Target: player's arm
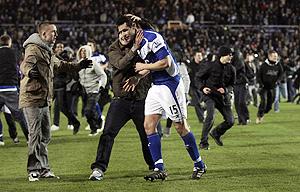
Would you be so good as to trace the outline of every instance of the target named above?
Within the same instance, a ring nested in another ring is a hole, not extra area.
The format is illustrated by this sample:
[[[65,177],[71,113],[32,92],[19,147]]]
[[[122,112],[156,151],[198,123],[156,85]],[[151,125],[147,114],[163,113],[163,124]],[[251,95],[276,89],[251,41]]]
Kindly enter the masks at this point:
[[[146,64],[148,63],[136,63],[135,71],[138,72],[144,70],[156,71],[160,71],[165,69],[171,66],[171,60],[169,56],[165,57],[165,58],[154,63]]]

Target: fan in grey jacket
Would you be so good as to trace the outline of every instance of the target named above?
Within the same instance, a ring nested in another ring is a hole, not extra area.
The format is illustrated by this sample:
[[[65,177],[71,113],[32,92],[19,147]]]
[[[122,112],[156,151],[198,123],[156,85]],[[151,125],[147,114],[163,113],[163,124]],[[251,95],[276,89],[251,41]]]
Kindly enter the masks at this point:
[[[93,136],[97,135],[97,130],[100,126],[100,121],[102,121],[98,118],[98,114],[96,108],[100,95],[100,90],[104,88],[107,82],[107,76],[104,70],[101,66],[100,64],[95,61],[93,61],[91,47],[87,45],[80,47],[78,51],[77,52],[77,58],[78,62],[85,59],[91,59],[93,62],[91,66],[87,68],[80,70],[79,73],[80,82],[84,89],[84,93],[86,97],[84,108],[84,112],[91,130],[89,136]],[[75,133],[79,132],[75,129]]]

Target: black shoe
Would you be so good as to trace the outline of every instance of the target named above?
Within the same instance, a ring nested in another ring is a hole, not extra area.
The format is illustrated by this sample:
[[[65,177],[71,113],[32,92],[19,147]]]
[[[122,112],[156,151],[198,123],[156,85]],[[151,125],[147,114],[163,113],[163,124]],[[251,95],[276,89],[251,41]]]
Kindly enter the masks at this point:
[[[192,175],[192,179],[198,180],[199,179],[203,176],[204,173],[205,175],[207,168],[206,164],[205,166],[204,164],[204,168],[194,167],[193,174]]]
[[[223,146],[223,143],[220,137],[222,136],[219,136],[212,131],[209,133],[212,138],[213,138],[217,145],[222,146]]]
[[[200,149],[205,150],[209,150],[210,148],[209,149],[209,144],[207,143],[203,144],[205,143],[200,143],[199,146]]]
[[[150,180],[152,182],[155,180],[161,179],[163,181],[166,179],[167,175],[168,174],[164,171],[158,170],[154,170],[151,174],[144,176],[144,178],[146,181]]]
[[[76,135],[78,133],[80,126],[80,122],[78,121],[72,125],[74,126],[73,130],[73,135]]]

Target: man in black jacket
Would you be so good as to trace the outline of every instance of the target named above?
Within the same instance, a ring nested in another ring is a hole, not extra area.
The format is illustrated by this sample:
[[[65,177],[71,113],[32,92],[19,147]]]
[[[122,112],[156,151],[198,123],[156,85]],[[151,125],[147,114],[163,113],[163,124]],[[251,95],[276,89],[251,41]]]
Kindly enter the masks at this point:
[[[259,84],[259,88],[260,102],[258,110],[257,115],[256,123],[258,124],[262,122],[263,120],[264,114],[268,113],[272,108],[273,102],[274,104],[275,95],[275,91],[276,83],[280,80],[283,73],[283,71],[282,67],[279,63],[278,54],[275,50],[271,50],[269,51],[268,52],[268,57],[258,70],[257,75],[257,83]]]
[[[148,146],[148,140],[144,128],[144,113],[145,100],[148,90],[150,87],[150,81],[145,78],[139,80],[139,77],[134,70],[134,65],[140,59],[136,51],[140,48],[140,46],[143,36],[142,31],[136,32],[132,25],[132,21],[126,17],[122,17],[117,21],[118,33],[118,38],[109,48],[109,53],[108,53],[110,61],[109,64],[113,67],[112,85],[114,96],[109,107],[103,132],[100,138],[98,146],[96,159],[94,163],[91,164],[92,173],[89,178],[91,180],[98,181],[103,179],[104,173],[107,169],[115,137],[116,137],[122,127],[123,127],[131,118],[135,125],[140,137],[145,162],[147,163],[150,169],[154,169],[154,164]],[[134,91],[126,92],[123,87],[127,78],[131,81],[136,81],[136,86]]]
[[[191,102],[195,109],[199,122],[203,122],[204,118],[204,110],[202,106],[199,104],[202,102],[203,96],[202,92],[198,89],[197,90],[195,79],[196,74],[199,70],[203,61],[203,56],[201,52],[197,51],[194,56],[192,61],[189,63],[187,63],[190,79],[191,80],[190,87]]]
[[[238,49],[235,49],[234,58],[233,56],[232,63],[236,70],[236,82],[234,86],[234,103],[237,115],[238,115],[238,124],[241,125],[247,125],[249,118],[249,112],[246,101],[248,92],[247,87],[248,80],[246,76],[245,64],[244,61],[243,57],[241,53]]]
[[[23,112],[19,108],[19,91],[18,93],[19,81],[18,76],[19,72],[17,68],[18,63],[16,53],[11,47],[12,45],[12,41],[11,37],[5,34],[0,37],[0,94],[0,110],[5,104],[9,109],[14,117],[20,124],[27,141],[28,139],[28,129]]]
[[[230,63],[233,56],[230,48],[223,46],[219,48],[218,57],[215,62],[209,63],[205,63],[200,69],[196,76],[197,81],[199,82],[198,87],[204,94],[203,98],[206,104],[207,110],[207,115],[204,122],[202,131],[202,135],[200,143],[200,149],[209,149],[208,136],[209,132],[212,137],[219,146],[223,146],[223,142],[221,141],[221,137],[226,131],[232,127],[234,123],[234,119],[231,108],[230,97],[230,92],[232,91],[236,76],[235,69]],[[210,132],[213,125],[215,113],[215,107],[219,110],[223,117],[224,121]]]

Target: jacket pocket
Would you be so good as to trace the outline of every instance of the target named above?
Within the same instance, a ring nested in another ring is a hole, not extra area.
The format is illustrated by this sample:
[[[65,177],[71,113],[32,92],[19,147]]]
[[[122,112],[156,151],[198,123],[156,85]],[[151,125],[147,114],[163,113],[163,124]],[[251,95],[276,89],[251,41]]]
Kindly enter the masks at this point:
[[[33,79],[32,81],[29,81],[26,87],[26,92],[35,93],[37,93],[41,91],[42,87],[42,86],[37,80]]]

